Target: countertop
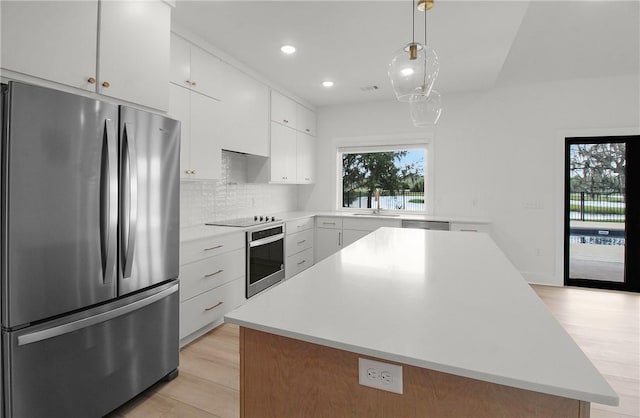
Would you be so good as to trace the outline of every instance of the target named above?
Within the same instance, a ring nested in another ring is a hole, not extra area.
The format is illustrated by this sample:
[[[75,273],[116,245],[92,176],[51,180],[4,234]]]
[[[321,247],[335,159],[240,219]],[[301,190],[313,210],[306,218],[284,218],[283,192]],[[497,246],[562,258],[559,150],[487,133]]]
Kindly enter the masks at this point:
[[[343,217],[373,219],[421,220],[466,223],[485,224],[489,224],[490,221],[482,219],[467,218],[454,216],[439,216],[415,214],[399,214],[399,216],[383,216],[371,214],[354,215],[355,211],[344,212],[342,211],[290,211],[271,214],[284,222],[287,222],[309,217],[318,216]],[[232,233],[243,232],[250,228],[215,226],[211,226],[202,224],[181,228],[180,231],[180,241],[183,242]]]
[[[603,377],[552,315],[523,278],[487,234],[390,228],[380,228],[367,236],[270,290],[256,296],[225,317],[226,321],[257,330],[388,360],[489,382],[591,402],[618,405],[618,397]]]

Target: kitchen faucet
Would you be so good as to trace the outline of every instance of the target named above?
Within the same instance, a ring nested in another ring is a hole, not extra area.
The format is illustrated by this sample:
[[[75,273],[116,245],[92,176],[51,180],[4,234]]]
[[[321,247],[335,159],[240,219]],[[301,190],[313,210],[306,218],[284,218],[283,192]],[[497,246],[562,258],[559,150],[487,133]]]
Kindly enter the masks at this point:
[[[379,215],[380,213],[380,193],[378,188],[376,188],[375,191],[376,208],[374,209],[373,210],[373,214]]]

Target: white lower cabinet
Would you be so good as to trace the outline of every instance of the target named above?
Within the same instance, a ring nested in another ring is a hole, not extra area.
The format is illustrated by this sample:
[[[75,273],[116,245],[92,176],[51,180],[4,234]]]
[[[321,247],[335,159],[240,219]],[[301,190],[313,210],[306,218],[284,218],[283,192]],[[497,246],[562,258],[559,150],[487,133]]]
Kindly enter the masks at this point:
[[[345,247],[362,238],[370,233],[372,231],[360,230],[351,230],[343,229],[343,243],[342,247]]]
[[[222,323],[224,315],[239,306],[244,302],[244,297],[245,281],[243,276],[219,287],[210,290],[192,298],[180,304],[180,336],[181,340],[191,336],[185,343],[198,337],[201,333],[195,336],[190,335],[201,329],[208,330],[210,325],[216,326]]]
[[[314,264],[314,228],[313,217],[287,222],[286,227],[285,252],[286,256],[285,265],[285,274],[287,279],[299,273]]]
[[[490,233],[490,224],[470,223],[461,223],[451,222],[450,225],[450,231],[478,232]]]
[[[314,264],[314,252],[313,248],[309,248],[294,255],[287,257],[286,266],[286,277],[287,279],[296,275],[301,272],[310,267]]]
[[[237,233],[182,242],[180,262],[180,328],[179,335],[182,346],[222,323],[224,315],[244,303],[245,299],[245,279],[246,275],[245,258],[245,242],[243,233]]]

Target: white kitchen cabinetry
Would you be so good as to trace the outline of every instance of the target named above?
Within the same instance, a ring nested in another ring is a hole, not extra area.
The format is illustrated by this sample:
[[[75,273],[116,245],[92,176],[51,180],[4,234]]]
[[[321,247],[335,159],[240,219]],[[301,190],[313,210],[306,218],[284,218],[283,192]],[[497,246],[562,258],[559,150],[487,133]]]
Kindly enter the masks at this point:
[[[167,84],[169,77],[170,19],[170,6],[158,0],[146,2],[95,1],[77,2],[34,2],[28,1],[2,2],[1,38],[15,41],[3,43],[1,60],[2,68],[17,73],[17,79],[23,74],[74,87],[166,111],[169,106],[169,95]]]
[[[222,114],[219,101],[182,87],[170,83],[170,104],[169,115],[181,121],[181,146],[180,167],[181,179],[221,179],[221,162],[220,121]]]
[[[271,120],[278,123],[296,130],[297,103],[289,98],[273,90],[271,92]]]
[[[272,122],[271,124],[270,169],[270,181],[276,183],[296,183],[297,170],[296,141],[297,143],[296,131],[285,126]]]
[[[233,234],[183,242],[181,246],[180,277],[181,288],[180,301],[180,332],[181,346],[189,342],[222,323],[224,315],[244,303],[245,299],[245,241],[243,233]]]
[[[465,223],[451,222],[450,225],[450,231],[479,232],[490,233],[490,224],[470,223]]]
[[[269,155],[269,91],[268,87],[179,36],[172,33],[171,40],[171,82],[220,101],[221,117],[217,119],[220,138],[219,146],[223,149],[266,157]]]
[[[311,110],[299,104],[296,104],[296,129],[299,131],[314,137],[316,136],[316,114]]]
[[[373,219],[369,218],[363,219],[343,218],[343,248],[381,227],[394,227],[401,228],[401,221],[398,219]]]
[[[223,76],[224,84],[222,96],[224,118],[221,124],[224,149],[239,152],[266,157],[269,157],[269,131],[270,127],[269,114],[269,88],[265,85],[229,65],[223,64]]]
[[[315,180],[315,161],[314,157],[315,145],[315,138],[309,135],[298,132],[296,134],[296,183],[303,184],[313,183]]]
[[[371,232],[381,227],[401,227],[401,220],[397,219],[383,219],[340,217],[326,217],[320,216],[316,218],[316,263],[321,260],[367,235]]]
[[[322,260],[340,250],[343,246],[342,227],[342,218],[338,217],[329,217],[317,216],[315,224],[316,228],[315,233],[315,258],[316,262]]]
[[[0,28],[1,32],[2,46],[0,63],[2,68],[94,92],[96,88],[97,24],[98,1],[77,2],[17,1],[3,1],[0,5],[2,12]],[[93,84],[88,81],[92,76]]]
[[[100,35],[98,92],[108,96],[166,111],[169,107],[169,98],[168,85],[170,66],[170,42],[171,8],[163,1],[100,1]]]
[[[218,58],[210,54],[179,36],[171,33],[170,81],[179,86],[185,87],[198,92],[211,98],[222,99],[224,82],[223,78],[224,68],[224,63]]]
[[[286,230],[285,249],[286,254],[285,269],[287,279],[295,275],[308,268],[314,264],[314,221],[313,217],[308,217],[303,219],[287,222],[285,230]]]

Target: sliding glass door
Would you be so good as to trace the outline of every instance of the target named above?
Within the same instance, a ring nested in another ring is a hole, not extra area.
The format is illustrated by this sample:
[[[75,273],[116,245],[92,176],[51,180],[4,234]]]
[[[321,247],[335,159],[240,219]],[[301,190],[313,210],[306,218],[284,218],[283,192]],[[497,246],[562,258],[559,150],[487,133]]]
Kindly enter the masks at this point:
[[[638,275],[638,258],[640,247],[638,237],[640,222],[640,137],[624,136],[620,137],[600,137],[566,138],[565,154],[565,284],[571,285],[635,291],[640,291],[640,279]]]

